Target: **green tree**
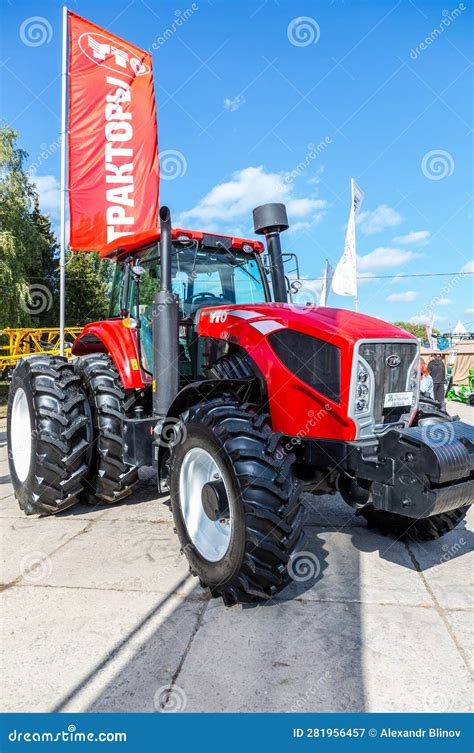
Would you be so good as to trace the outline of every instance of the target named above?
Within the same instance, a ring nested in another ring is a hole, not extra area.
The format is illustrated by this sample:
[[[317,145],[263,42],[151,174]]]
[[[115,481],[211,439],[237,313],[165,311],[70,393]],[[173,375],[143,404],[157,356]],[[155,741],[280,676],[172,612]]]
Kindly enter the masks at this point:
[[[54,259],[57,247],[48,218],[40,212],[37,192],[24,167],[28,154],[17,146],[17,133],[5,124],[0,129],[0,293],[2,297],[2,305],[0,309],[0,327],[37,326],[44,324],[50,319],[54,296]]]
[[[75,252],[68,251],[66,262],[66,313],[65,317],[67,326],[82,326],[88,322],[105,319],[108,315],[110,299],[110,288],[114,269],[112,263],[102,260],[97,253]]]
[[[421,324],[413,324],[409,322],[401,321],[397,321],[393,323],[399,327],[409,332],[419,338],[423,342],[427,341],[426,329],[425,325]],[[436,336],[440,334],[440,333],[437,329],[433,328],[433,335]]]

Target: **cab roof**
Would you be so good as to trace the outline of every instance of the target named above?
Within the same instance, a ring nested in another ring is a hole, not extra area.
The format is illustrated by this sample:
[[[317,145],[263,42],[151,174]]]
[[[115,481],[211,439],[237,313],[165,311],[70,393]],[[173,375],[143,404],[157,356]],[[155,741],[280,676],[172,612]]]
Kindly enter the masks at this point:
[[[237,237],[204,232],[179,228],[172,228],[171,235],[173,242],[181,239],[185,240],[198,241],[204,246],[218,247],[220,242],[230,249],[238,250],[242,249],[246,246],[250,246],[253,252],[260,253],[264,252],[264,246],[260,241],[241,238]],[[119,238],[105,247],[100,253],[101,258],[115,259],[122,256],[151,246],[160,241],[160,228],[154,230]]]

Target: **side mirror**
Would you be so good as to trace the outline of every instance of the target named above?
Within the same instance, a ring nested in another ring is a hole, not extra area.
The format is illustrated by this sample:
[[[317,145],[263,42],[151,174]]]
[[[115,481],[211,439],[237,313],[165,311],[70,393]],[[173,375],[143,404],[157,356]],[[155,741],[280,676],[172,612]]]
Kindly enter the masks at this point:
[[[303,285],[301,281],[299,279],[295,279],[290,282],[288,279],[289,285],[289,293],[292,294],[297,294],[301,289]]]
[[[141,266],[140,265],[136,265],[131,268],[131,270],[133,275],[139,280],[140,280],[143,275],[144,275],[146,270]]]

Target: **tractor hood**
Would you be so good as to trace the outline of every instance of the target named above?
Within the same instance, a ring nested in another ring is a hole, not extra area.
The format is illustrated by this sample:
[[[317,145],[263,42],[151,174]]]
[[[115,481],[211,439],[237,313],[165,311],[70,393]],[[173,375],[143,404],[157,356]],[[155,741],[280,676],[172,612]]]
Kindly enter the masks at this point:
[[[198,335],[227,342],[230,347],[246,353],[265,384],[272,420],[280,432],[292,436],[302,431],[304,435],[351,441],[356,438],[356,425],[350,414],[351,384],[356,343],[360,340],[379,340],[383,343],[402,340],[418,345],[416,338],[403,330],[381,320],[343,309],[275,303],[222,306],[201,309],[198,321]],[[287,337],[290,332],[297,333],[298,337]],[[312,352],[308,340],[315,341]]]
[[[198,331],[200,335],[215,337],[222,339],[232,339],[233,330],[242,330],[243,325],[247,325],[264,336],[283,328],[292,329],[323,340],[329,340],[337,345],[339,340],[345,343],[353,343],[361,339],[398,339],[402,338],[415,339],[410,333],[382,320],[344,309],[279,303],[263,303],[265,304],[221,306],[203,309],[199,312]]]

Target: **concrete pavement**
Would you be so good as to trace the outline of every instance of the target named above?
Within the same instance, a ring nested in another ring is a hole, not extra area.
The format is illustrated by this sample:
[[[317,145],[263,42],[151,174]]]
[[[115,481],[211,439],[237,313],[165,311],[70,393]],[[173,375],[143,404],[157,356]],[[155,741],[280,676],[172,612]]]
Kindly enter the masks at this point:
[[[211,600],[190,575],[173,531],[171,515],[163,501],[157,500],[154,482],[145,473],[137,493],[118,506],[78,506],[53,518],[24,517],[13,498],[6,460],[5,421],[0,422],[0,514],[2,525],[2,711],[113,711],[117,712],[174,710],[203,711],[470,711],[473,608],[471,581],[474,513],[470,512],[465,522],[439,541],[407,545],[368,530],[339,497],[306,497],[308,516],[306,545],[309,579],[294,583],[270,603],[256,606],[225,608],[220,600]],[[474,409],[455,403],[448,407],[473,424]]]

